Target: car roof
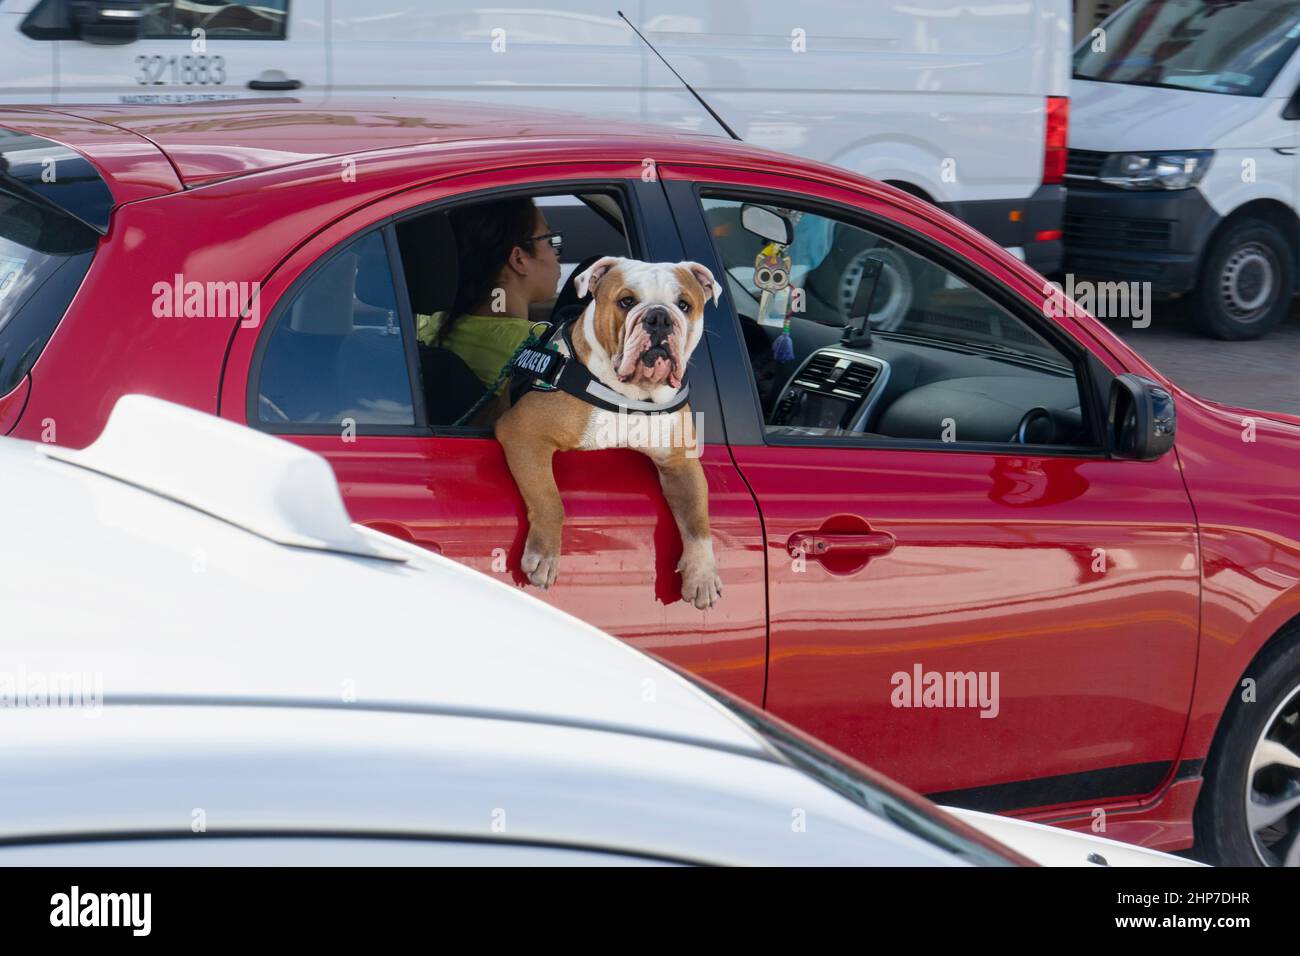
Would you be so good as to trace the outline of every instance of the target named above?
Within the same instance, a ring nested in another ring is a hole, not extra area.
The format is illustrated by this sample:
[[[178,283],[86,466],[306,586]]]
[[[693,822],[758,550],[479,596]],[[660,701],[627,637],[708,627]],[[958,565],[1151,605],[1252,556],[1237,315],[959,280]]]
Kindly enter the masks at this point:
[[[567,112],[448,100],[354,99],[310,107],[294,101],[246,100],[173,105],[63,105],[51,107],[6,107],[0,110],[0,125],[37,134],[79,150],[113,179],[122,178],[134,186],[145,180],[164,192],[169,179],[184,188],[294,164],[374,150],[451,143],[552,140],[593,155],[616,146],[638,146],[645,155],[660,155],[675,148],[688,150],[740,148],[757,154],[777,155],[728,140],[712,128],[696,132]],[[133,154],[129,164],[118,161],[123,150]],[[151,161],[144,144],[155,152]]]
[[[0,438],[0,525],[6,529],[6,547],[0,550],[0,579],[8,584],[0,675],[97,674],[105,701],[244,702],[487,716],[613,730],[753,754],[766,749],[755,733],[713,699],[656,660],[502,581],[367,529],[335,528],[319,516],[333,507],[347,521],[330,467],[319,456],[272,436],[156,399],[126,395],[115,409],[100,441],[82,452]],[[309,487],[324,474],[328,493]]]

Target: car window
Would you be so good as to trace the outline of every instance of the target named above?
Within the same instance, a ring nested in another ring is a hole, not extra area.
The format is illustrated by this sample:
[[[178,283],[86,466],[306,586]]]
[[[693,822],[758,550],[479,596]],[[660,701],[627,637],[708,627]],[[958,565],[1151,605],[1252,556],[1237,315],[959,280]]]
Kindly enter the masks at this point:
[[[509,384],[505,371],[518,348],[553,319],[581,309],[571,277],[604,255],[632,256],[625,203],[615,191],[577,194],[516,195],[467,201],[403,219],[396,226],[410,311],[413,315],[427,422],[450,435],[480,435],[509,404]],[[527,246],[534,275],[508,291],[501,280],[510,248]]]
[[[57,326],[88,269],[99,236],[89,227],[0,185],[0,396],[14,389],[32,367]]]
[[[782,205],[707,194],[703,199],[704,214],[736,305],[769,438],[869,438],[956,444],[1021,442],[1040,445],[1091,445],[1073,360],[1035,329],[950,270],[850,219]],[[777,227],[754,227],[759,218]]]
[[[405,341],[383,232],[375,231],[330,255],[273,316],[258,379],[258,419],[266,425],[415,425],[415,417]]]
[[[208,38],[251,39],[285,39],[288,0],[260,0],[255,4],[214,0],[154,0],[144,4],[141,35],[147,39],[191,38],[193,29],[203,29]]]

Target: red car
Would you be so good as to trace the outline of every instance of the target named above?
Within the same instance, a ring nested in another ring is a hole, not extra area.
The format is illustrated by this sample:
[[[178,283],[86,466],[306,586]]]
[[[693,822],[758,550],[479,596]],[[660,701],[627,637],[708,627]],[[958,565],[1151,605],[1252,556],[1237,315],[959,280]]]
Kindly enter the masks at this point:
[[[0,116],[0,433],[80,447],[95,439],[119,395],[140,391],[282,435],[331,461],[353,518],[522,585],[523,503],[491,432],[455,424],[474,386],[428,335],[427,319],[451,309],[460,269],[450,211],[505,197],[531,196],[558,233],[568,274],[601,255],[704,263],[726,286],[691,362],[691,402],[702,423],[711,523],[725,595],[709,612],[682,603],[675,568],[681,544],[649,459],[630,449],[559,454],[554,465],[566,512],[561,575],[544,599],[735,692],[944,804],[1009,813],[1168,850],[1194,846],[1218,863],[1300,863],[1300,418],[1220,406],[1183,392],[1013,256],[925,202],[842,170],[708,136],[473,105],[395,102],[314,108],[263,102],[158,107],[8,108]],[[783,220],[793,237],[783,250],[750,224]],[[531,315],[544,317],[577,301],[571,281]],[[755,266],[789,255],[788,277]]]

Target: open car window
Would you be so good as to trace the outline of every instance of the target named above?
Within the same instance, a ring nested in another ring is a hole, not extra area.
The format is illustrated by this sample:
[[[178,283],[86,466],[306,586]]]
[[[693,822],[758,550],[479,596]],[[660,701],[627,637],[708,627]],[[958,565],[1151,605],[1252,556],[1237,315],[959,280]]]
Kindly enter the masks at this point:
[[[735,300],[768,436],[774,438],[873,438],[953,444],[998,443],[1074,446],[1094,444],[1081,400],[1080,380],[1071,357],[1024,320],[945,267],[857,223],[846,209],[844,218],[789,206],[710,194],[702,199],[705,218]],[[785,242],[746,227],[746,207],[786,223]]]

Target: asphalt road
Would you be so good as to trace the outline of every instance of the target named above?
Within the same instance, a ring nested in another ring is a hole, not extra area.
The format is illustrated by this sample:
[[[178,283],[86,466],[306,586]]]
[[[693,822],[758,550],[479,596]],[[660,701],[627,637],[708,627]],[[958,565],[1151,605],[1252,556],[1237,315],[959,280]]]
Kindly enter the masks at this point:
[[[1300,306],[1294,306],[1286,322],[1264,339],[1242,342],[1225,342],[1203,336],[1183,317],[1177,302],[1154,306],[1150,327],[1134,330],[1129,319],[1108,320],[1104,323],[1157,369],[1184,388],[1206,398],[1255,409],[1300,414]]]

